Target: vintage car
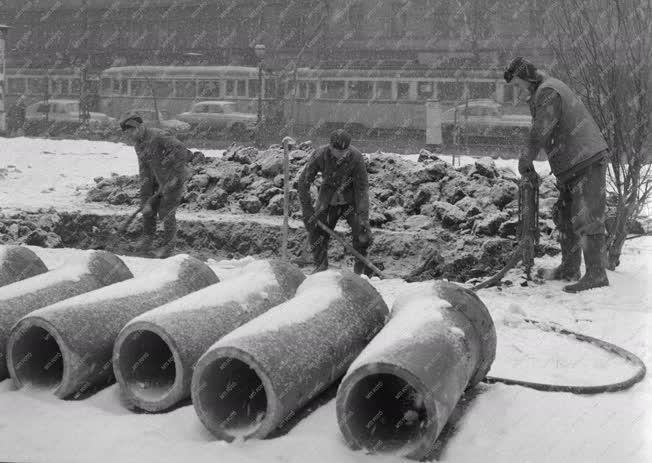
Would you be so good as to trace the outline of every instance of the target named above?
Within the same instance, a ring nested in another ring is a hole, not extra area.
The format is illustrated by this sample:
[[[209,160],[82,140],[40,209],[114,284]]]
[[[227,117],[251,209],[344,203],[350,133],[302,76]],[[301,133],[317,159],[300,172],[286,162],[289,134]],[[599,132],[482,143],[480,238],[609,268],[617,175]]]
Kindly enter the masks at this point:
[[[200,131],[205,130],[213,130],[228,131],[235,135],[242,136],[251,135],[256,128],[257,118],[256,114],[251,113],[237,112],[235,103],[227,101],[204,101],[193,104],[190,111],[179,114],[176,118],[189,124],[195,129]]]
[[[25,131],[27,134],[48,131],[52,133],[64,132],[78,128],[81,124],[79,106],[79,100],[67,99],[51,99],[47,101],[39,101],[26,107],[26,112]],[[116,124],[116,120],[103,113],[95,112],[89,112],[89,124],[91,125],[108,124],[106,125]]]
[[[532,119],[530,115],[514,114],[509,115],[503,113],[503,106],[499,103],[489,99],[476,99],[461,104],[442,112],[442,130],[445,141],[450,142],[457,127],[460,136],[467,136],[482,139],[502,139],[521,140],[525,139],[531,128]]]
[[[148,125],[160,128],[173,133],[180,132],[184,132],[190,130],[190,124],[179,120],[170,118],[166,110],[159,110],[158,113],[159,117],[157,122],[155,109],[137,108],[124,113],[122,117],[124,117],[130,114],[136,114],[142,117],[143,121]]]

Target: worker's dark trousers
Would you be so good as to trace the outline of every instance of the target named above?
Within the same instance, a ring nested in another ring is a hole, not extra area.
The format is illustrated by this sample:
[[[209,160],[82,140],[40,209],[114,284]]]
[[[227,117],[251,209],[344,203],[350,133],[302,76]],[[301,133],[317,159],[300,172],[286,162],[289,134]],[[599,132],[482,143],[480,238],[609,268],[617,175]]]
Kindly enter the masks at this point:
[[[179,188],[174,190],[156,198],[152,204],[152,212],[149,214],[143,214],[143,231],[145,235],[154,236],[156,229],[156,223],[157,217],[163,221],[164,228],[163,239],[163,246],[167,245],[174,244],[176,237],[176,210],[180,204],[183,194],[183,188]]]
[[[367,256],[367,249],[371,238],[368,229],[363,233],[361,229],[361,224],[358,215],[353,207],[348,204],[342,205],[331,205],[319,214],[317,218],[333,231],[339,219],[343,216],[351,228],[352,238],[352,245],[354,249],[364,256]],[[314,262],[316,266],[315,272],[328,269],[328,247],[330,236],[315,224],[313,232],[309,234],[309,239]],[[354,265],[354,272],[358,274],[364,273],[369,276],[373,274],[372,270],[362,262],[357,259]]]
[[[606,198],[606,178],[607,158],[585,168],[572,178],[564,183],[558,183],[559,197],[552,210],[553,220],[560,233],[560,244],[571,252],[581,252],[581,238],[590,235],[600,235],[606,233],[605,222]]]

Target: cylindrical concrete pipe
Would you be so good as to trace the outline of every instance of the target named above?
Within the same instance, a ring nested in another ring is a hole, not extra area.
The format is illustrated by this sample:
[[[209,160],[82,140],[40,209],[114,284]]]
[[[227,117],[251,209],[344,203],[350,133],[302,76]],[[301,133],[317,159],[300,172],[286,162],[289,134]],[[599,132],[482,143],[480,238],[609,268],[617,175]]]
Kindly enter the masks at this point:
[[[38,275],[48,271],[48,269],[39,257],[31,250],[23,246],[0,246],[0,287]]]
[[[42,308],[21,319],[12,330],[7,345],[7,360],[10,374],[17,388],[27,384],[38,387],[54,388],[55,395],[60,398],[79,398],[93,386],[100,387],[113,382],[112,357],[113,344],[121,329],[133,318],[156,307],[217,282],[218,278],[210,268],[202,262],[187,255],[177,255],[161,261],[161,267],[146,276],[125,281]]]
[[[114,345],[113,366],[116,378],[129,403],[147,411],[162,411],[189,397],[193,366],[205,351],[219,339],[240,326],[277,305],[293,297],[305,277],[297,266],[280,260],[259,260],[245,266],[237,276],[213,285],[140,315],[127,324],[121,332]]]
[[[8,337],[13,326],[20,318],[35,310],[84,293],[128,279],[133,278],[132,274],[125,264],[115,255],[105,251],[86,251],[65,262],[62,267],[4,286],[0,288],[0,381],[8,376],[5,349]]]
[[[350,367],[338,390],[336,401],[336,409],[339,426],[348,444],[355,449],[363,448],[378,453],[385,452],[420,460],[431,454],[436,440],[465,389],[475,385],[486,376],[495,357],[496,341],[495,327],[488,310],[475,293],[456,284],[440,281],[419,283],[399,294],[393,306],[390,320]]]
[[[199,360],[193,373],[191,392],[193,404],[202,423],[219,439],[230,441],[237,437],[250,438],[264,438],[273,430],[287,422],[302,406],[344,374],[349,365],[384,324],[388,314],[388,308],[378,292],[365,280],[349,271],[328,270],[309,276],[299,287],[294,298],[273,308],[225,336],[211,347]]]

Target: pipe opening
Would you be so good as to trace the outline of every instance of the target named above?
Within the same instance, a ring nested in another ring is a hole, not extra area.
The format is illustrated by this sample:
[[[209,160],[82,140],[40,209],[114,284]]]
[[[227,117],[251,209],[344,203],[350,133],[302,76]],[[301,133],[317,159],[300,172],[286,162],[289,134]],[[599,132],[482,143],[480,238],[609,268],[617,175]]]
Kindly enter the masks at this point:
[[[11,352],[11,360],[16,381],[23,386],[28,385],[44,388],[53,388],[58,386],[63,378],[63,361],[61,349],[54,337],[44,328],[37,326],[30,326],[14,339]]]
[[[427,428],[427,412],[420,395],[414,387],[400,377],[390,374],[383,373],[366,376],[356,383],[350,391],[346,405],[346,411],[349,416],[348,425],[352,438],[361,447],[372,450],[377,453],[386,452],[394,452],[418,441]]]
[[[267,396],[261,379],[255,371],[246,362],[230,357],[223,357],[216,359],[204,369],[199,394],[199,406],[205,413],[208,419],[221,431],[233,437],[245,437],[255,432],[265,417],[267,409]]]
[[[127,335],[121,345],[119,355],[119,368],[125,384],[134,395],[140,399],[148,401],[154,401],[161,400],[173,387],[176,376],[176,366],[172,352],[167,343],[156,333],[146,330],[138,330]]]

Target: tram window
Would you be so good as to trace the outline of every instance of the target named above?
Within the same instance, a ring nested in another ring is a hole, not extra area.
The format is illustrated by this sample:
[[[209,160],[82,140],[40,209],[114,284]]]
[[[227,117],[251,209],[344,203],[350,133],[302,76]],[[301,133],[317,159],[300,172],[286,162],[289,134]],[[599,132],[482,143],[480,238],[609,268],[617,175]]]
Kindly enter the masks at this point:
[[[320,81],[321,95],[322,98],[331,99],[343,99],[345,94],[345,81]]]
[[[316,82],[308,82],[308,97],[309,99],[313,99],[316,98],[317,91],[317,87]]]
[[[429,99],[434,97],[434,86],[433,82],[429,81],[419,81],[417,84],[417,95],[418,99]]]
[[[503,86],[503,99],[502,103],[511,103],[513,102],[514,90],[514,86],[510,84],[508,84]]]
[[[81,93],[81,81],[79,78],[75,78],[71,80],[71,94],[72,94],[76,95]]]
[[[267,98],[275,98],[276,96],[276,80],[272,79],[266,79],[264,82],[264,96]]]
[[[45,81],[41,78],[27,78],[27,94],[38,95],[45,93]]]
[[[51,90],[53,95],[60,95],[64,94],[62,91],[62,80],[60,79],[53,79],[51,82]]]
[[[369,81],[349,81],[348,84],[349,91],[348,95],[348,99],[361,100],[371,100],[373,93],[373,82]]]
[[[165,98],[167,97],[171,97],[173,93],[173,86],[171,81],[154,81],[154,88],[156,92],[156,96],[157,98],[161,97]]]
[[[25,82],[24,78],[8,78],[8,92],[11,94],[23,94],[25,91]]]
[[[199,96],[207,98],[212,97],[220,97],[220,81],[199,81],[199,86],[198,90],[199,92]]]
[[[249,97],[251,98],[258,97],[258,88],[259,90],[258,80],[250,79],[248,82],[249,90]]]
[[[306,82],[299,82],[298,84],[298,88],[297,97],[301,99],[306,99],[307,97],[308,91],[308,83]]]
[[[196,94],[195,81],[175,81],[175,85],[176,97],[189,98],[194,98]]]
[[[102,92],[105,93],[111,93],[112,89],[112,79],[108,78],[103,78],[102,81]]]
[[[410,98],[410,83],[408,82],[399,82],[397,85],[397,99],[400,100],[409,100]]]
[[[246,97],[246,80],[238,80],[237,83],[237,96],[240,97]]]
[[[376,84],[376,91],[375,98],[380,99],[387,100],[392,99],[392,81],[377,81]]]
[[[440,100],[445,101],[455,101],[460,100],[464,92],[464,84],[461,82],[444,81],[439,83],[439,91]]]
[[[120,93],[123,95],[127,95],[128,93],[128,81],[126,80],[122,80],[121,82]]]
[[[469,95],[471,99],[488,98],[494,99],[496,86],[494,82],[471,82],[468,84],[469,90]]]
[[[123,81],[116,79],[115,78],[112,82],[112,93],[115,94],[119,94],[121,89],[121,82]]]
[[[229,80],[226,80],[226,85],[225,96],[235,96],[235,81],[231,79],[227,79]]]
[[[131,96],[145,96],[146,94],[150,94],[148,86],[146,81],[142,80],[131,80]]]

